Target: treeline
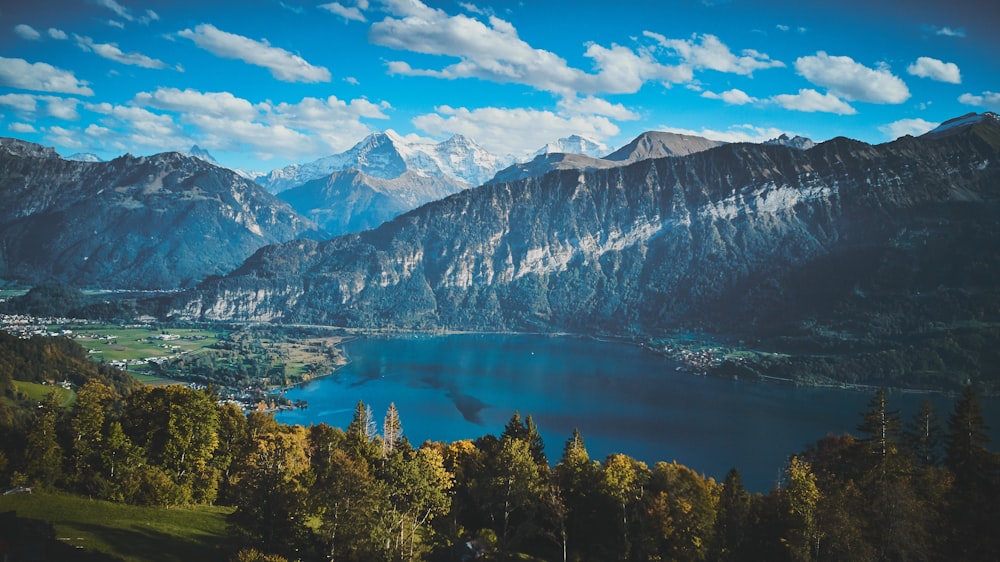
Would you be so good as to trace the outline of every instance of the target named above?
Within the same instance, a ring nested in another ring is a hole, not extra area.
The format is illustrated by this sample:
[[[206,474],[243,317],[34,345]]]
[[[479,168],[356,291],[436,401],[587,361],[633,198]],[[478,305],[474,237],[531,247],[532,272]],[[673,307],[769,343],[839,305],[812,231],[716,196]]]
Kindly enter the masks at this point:
[[[827,436],[789,459],[781,484],[764,495],[746,491],[735,468],[719,483],[677,463],[648,465],[622,453],[591,460],[581,434],[570,435],[557,458],[550,459],[532,418],[514,414],[501,433],[453,443],[428,442],[415,447],[407,440],[399,413],[393,405],[379,419],[361,402],[344,430],[323,424],[307,428],[278,424],[271,415],[219,403],[211,390],[196,391],[182,386],[120,388],[96,379],[81,386],[72,409],[61,408],[53,398],[0,419],[0,484],[64,490],[96,498],[146,505],[220,504],[234,507],[230,522],[248,547],[232,560],[466,560],[478,557],[493,560],[859,561],[1000,560],[1000,504],[1000,457],[990,450],[977,395],[967,388],[944,423],[927,403],[905,423],[880,391],[860,417],[857,435]],[[1,400],[8,405],[19,400],[9,389]]]

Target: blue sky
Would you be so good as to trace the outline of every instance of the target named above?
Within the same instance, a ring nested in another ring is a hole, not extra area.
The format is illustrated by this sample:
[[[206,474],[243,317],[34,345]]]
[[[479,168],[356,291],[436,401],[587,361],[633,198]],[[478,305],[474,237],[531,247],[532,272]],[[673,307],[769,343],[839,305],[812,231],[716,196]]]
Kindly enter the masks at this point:
[[[524,155],[557,138],[579,133],[615,149],[645,130],[668,130],[730,141],[761,141],[785,133],[823,140],[842,135],[874,143],[923,132],[942,121],[969,112],[1000,111],[1000,17],[994,2],[912,0],[905,2],[843,0],[836,2],[721,0],[564,1],[274,0],[38,0],[0,3],[0,134],[55,146],[60,153],[93,152],[106,159],[125,153],[145,154],[203,146],[225,165],[263,171],[343,151],[372,131],[391,129],[407,137],[440,140],[461,132],[494,153]]]

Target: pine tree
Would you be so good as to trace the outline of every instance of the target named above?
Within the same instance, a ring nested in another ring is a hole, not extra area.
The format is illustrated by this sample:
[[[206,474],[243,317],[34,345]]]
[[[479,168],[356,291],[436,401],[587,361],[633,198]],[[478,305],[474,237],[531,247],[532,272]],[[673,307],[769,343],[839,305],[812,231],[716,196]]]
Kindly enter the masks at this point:
[[[401,443],[403,436],[399,415],[394,403],[391,403],[384,418],[383,429],[383,439],[382,456],[384,460],[395,451]]]
[[[925,400],[916,414],[908,425],[904,434],[904,439],[915,458],[919,466],[924,467],[936,466],[940,459],[940,442],[941,430],[938,417],[930,401]]]

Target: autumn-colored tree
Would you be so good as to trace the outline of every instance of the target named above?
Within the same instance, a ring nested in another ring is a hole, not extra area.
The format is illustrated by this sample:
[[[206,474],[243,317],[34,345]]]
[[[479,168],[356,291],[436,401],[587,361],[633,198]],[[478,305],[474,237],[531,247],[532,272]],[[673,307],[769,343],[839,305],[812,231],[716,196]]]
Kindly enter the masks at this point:
[[[646,464],[622,454],[611,454],[605,461],[602,467],[602,492],[618,506],[619,514],[619,539],[620,543],[618,555],[620,560],[627,560],[631,559],[633,536],[634,532],[630,532],[630,526],[637,517],[634,516],[639,500],[643,497],[645,488],[649,477],[649,470]]]

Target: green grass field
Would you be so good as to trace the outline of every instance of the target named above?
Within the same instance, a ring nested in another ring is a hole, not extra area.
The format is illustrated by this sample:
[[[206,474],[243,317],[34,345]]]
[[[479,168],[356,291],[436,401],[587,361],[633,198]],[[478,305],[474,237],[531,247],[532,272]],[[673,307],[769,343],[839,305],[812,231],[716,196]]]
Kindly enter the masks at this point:
[[[136,360],[151,357],[157,357],[196,352],[213,345],[218,341],[220,335],[216,331],[193,329],[172,329],[160,330],[144,328],[123,328],[115,326],[82,326],[73,328],[76,336],[75,341],[92,352],[91,358],[98,361]],[[151,339],[164,333],[180,336],[179,339],[167,340]]]
[[[132,506],[88,499],[72,495],[36,492],[32,494],[0,496],[0,512],[16,511],[19,518],[44,520],[53,524],[58,540],[91,551],[103,552],[130,562],[178,562],[225,561],[239,543],[227,530],[226,517],[231,511],[227,508],[204,506],[185,508],[153,508]]]
[[[19,381],[15,381],[17,389],[25,393],[31,400],[41,402],[52,392],[56,392],[58,401],[62,407],[67,407],[73,402],[76,396],[75,392],[64,388],[60,386],[46,385],[31,382]]]

